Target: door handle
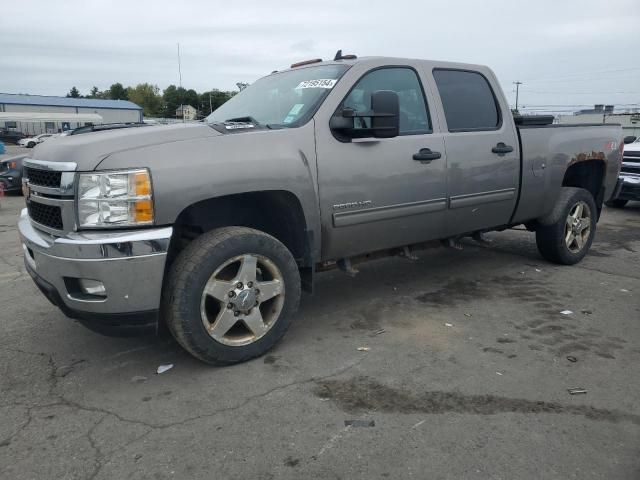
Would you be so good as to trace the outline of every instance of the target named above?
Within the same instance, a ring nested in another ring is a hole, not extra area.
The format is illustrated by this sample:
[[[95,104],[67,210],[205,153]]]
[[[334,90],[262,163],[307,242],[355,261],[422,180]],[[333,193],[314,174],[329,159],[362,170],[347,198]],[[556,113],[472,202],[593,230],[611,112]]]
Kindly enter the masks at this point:
[[[512,146],[507,145],[503,142],[499,142],[496,146],[492,148],[492,152],[498,154],[503,154],[510,153],[514,150]]]
[[[417,153],[413,154],[413,160],[424,162],[429,162],[441,158],[441,153],[432,151],[428,148],[423,148]]]

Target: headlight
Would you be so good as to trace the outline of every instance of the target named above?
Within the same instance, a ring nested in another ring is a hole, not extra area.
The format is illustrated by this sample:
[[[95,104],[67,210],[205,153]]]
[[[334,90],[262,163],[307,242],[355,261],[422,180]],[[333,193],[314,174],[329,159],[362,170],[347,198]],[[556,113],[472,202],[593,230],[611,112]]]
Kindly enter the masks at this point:
[[[77,199],[79,228],[101,228],[115,226],[137,226],[154,224],[153,198],[151,180],[148,170],[144,169],[137,170],[85,173],[79,175]]]

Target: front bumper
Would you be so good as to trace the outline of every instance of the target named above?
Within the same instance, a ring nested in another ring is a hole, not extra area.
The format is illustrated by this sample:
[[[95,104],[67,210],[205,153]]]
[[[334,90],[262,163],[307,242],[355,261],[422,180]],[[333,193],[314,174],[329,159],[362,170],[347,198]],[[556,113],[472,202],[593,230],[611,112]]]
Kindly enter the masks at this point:
[[[617,187],[612,199],[615,200],[640,200],[640,175],[633,174],[621,173],[619,178]]]
[[[34,228],[29,219],[26,208],[21,213],[18,224],[27,270],[45,296],[68,316],[79,320],[86,326],[103,334],[129,335],[156,331],[166,258],[172,231],[172,227],[123,231],[70,233],[63,237],[56,237]],[[104,296],[97,296],[84,293],[78,286],[81,279],[101,282],[105,288]]]

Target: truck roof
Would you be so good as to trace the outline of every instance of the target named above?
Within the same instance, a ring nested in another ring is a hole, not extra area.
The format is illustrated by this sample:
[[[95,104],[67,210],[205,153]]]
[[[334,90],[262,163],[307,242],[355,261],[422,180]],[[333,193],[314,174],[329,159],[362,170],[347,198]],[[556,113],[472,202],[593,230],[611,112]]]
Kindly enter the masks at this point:
[[[465,69],[474,70],[485,70],[489,68],[485,65],[425,59],[402,57],[376,56],[363,56],[365,57],[350,58],[337,60],[317,61],[310,60],[307,64],[272,72],[275,74],[286,71],[312,67],[323,65],[337,65],[335,64],[350,65],[363,64],[373,67],[385,65],[403,65],[409,63],[415,63],[417,62],[447,68]]]

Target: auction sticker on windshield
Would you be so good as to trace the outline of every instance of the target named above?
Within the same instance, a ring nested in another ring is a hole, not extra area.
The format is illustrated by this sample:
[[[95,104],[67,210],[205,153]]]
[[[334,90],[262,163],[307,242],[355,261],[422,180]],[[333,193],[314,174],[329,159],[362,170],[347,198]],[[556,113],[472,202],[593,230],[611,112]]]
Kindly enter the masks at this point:
[[[295,89],[318,88],[331,89],[336,84],[337,80],[335,79],[316,79],[314,80],[309,80],[300,82],[300,84]]]

